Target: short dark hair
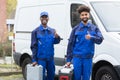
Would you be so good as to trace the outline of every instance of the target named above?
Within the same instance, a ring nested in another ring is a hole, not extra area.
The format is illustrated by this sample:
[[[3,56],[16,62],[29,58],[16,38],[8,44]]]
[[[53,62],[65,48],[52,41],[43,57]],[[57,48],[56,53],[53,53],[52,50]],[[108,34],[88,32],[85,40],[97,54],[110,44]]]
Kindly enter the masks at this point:
[[[90,8],[88,6],[82,5],[77,8],[78,13],[82,14],[80,13],[82,12],[88,12],[89,13],[90,12]]]

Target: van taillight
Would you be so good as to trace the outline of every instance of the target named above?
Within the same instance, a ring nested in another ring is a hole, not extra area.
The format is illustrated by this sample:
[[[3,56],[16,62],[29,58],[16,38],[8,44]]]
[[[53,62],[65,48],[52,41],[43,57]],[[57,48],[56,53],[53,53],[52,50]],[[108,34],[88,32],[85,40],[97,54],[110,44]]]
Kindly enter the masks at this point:
[[[15,41],[14,43],[15,37],[15,32],[13,35],[13,45],[12,43],[13,47],[13,52],[15,52]]]
[[[15,43],[13,41],[13,52],[15,52]]]
[[[15,33],[13,33],[13,39],[15,39]]]

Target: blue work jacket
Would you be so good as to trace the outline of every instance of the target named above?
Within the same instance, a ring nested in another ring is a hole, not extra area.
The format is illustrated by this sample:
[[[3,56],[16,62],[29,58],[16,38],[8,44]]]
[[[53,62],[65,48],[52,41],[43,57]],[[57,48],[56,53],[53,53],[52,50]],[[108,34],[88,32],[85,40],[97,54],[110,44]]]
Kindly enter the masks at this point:
[[[71,61],[73,57],[86,58],[92,58],[94,54],[94,48],[95,44],[93,43],[99,44],[103,41],[103,37],[101,33],[98,28],[94,25],[90,23],[87,23],[87,25],[84,25],[83,22],[80,22],[80,24],[74,27],[71,33],[68,44],[67,51],[67,62],[70,62]],[[90,40],[88,40],[84,37],[88,34],[92,35],[91,36]]]
[[[48,27],[45,29],[41,24],[39,27],[32,31],[31,40],[31,49],[33,54],[32,58],[33,56],[33,62],[38,62],[36,61],[40,59],[43,60],[48,59],[48,60],[54,57],[54,44],[58,44],[60,41],[60,37],[56,38],[55,38],[54,34],[55,30],[49,27]]]

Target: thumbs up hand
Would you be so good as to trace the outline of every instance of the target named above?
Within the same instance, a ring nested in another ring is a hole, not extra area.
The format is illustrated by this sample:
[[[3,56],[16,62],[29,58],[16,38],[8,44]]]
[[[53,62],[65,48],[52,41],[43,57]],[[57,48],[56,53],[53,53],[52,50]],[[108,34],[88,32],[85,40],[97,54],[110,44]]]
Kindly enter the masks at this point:
[[[85,38],[88,40],[92,39],[91,38],[91,36],[89,32],[88,31],[86,36],[85,34]]]
[[[56,31],[56,29],[54,33],[55,38],[58,38],[59,36]]]

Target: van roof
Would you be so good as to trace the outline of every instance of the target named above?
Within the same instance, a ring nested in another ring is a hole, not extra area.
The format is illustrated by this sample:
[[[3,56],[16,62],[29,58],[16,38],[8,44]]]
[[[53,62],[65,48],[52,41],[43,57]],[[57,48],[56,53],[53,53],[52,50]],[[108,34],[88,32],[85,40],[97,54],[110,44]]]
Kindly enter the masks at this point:
[[[58,3],[65,3],[67,1],[81,1],[79,0],[18,0],[18,5],[21,6],[27,6],[36,5],[45,4]],[[93,1],[106,1],[104,0],[80,0],[86,2],[88,2],[86,3]],[[120,1],[120,0],[105,0],[108,1]]]
[[[19,6],[24,5],[37,5],[44,4],[48,4],[51,3],[49,4],[54,3],[58,3],[68,1],[66,0],[18,0],[18,5],[21,5]]]

